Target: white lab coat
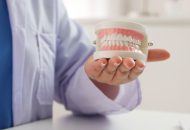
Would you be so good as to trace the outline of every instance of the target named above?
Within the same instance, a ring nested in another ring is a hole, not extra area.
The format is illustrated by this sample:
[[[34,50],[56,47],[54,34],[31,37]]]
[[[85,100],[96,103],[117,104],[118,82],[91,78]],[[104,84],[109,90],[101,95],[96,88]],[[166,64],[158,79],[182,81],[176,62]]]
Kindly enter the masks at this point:
[[[52,103],[53,99],[60,103],[64,104],[66,108],[74,112],[79,113],[90,114],[99,113],[103,114],[121,111],[128,111],[136,107],[140,103],[141,97],[139,85],[137,80],[125,85],[119,95],[117,100],[113,101],[108,98],[94,86],[94,85],[88,78],[84,71],[83,64],[90,55],[92,55],[94,48],[89,42],[80,26],[68,19],[66,12],[61,0],[7,0],[12,32],[13,42],[13,109],[14,125],[17,125],[33,121],[40,119],[47,118],[52,116]]]

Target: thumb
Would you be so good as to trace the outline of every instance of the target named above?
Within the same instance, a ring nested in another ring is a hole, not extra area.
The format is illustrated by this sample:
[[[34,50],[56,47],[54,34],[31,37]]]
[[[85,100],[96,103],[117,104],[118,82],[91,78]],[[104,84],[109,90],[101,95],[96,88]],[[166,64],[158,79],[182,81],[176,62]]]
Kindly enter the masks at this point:
[[[147,61],[149,62],[162,61],[168,59],[170,57],[170,53],[166,50],[162,49],[149,49],[148,54],[148,55]]]

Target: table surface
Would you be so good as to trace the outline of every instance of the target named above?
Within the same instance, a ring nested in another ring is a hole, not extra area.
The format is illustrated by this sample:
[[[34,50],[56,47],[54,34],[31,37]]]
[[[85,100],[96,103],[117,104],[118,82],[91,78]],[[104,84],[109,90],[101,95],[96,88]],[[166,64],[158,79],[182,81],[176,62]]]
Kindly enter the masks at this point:
[[[136,110],[129,113],[121,114],[117,114],[106,116],[78,116],[74,115],[70,112],[65,111],[63,107],[58,105],[56,105],[56,111],[54,108],[53,115],[53,119],[49,119],[32,123],[16,127],[8,130],[39,130],[43,129],[48,130],[184,130],[181,126],[181,121],[186,123],[186,124],[190,125],[190,114],[171,113],[165,112],[146,111],[140,110]]]

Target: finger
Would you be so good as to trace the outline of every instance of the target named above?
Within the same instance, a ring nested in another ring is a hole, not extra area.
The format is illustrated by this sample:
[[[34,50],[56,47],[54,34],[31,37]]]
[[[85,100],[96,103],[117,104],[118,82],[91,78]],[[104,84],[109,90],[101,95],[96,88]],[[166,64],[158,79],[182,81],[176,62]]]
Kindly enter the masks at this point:
[[[91,57],[87,64],[89,64],[85,66],[87,66],[85,69],[87,73],[88,73],[91,78],[93,78],[93,79],[98,77],[106,66],[107,64],[107,60],[104,58],[96,60],[95,60]]]
[[[150,49],[148,52],[148,57],[147,61],[151,62],[156,61],[160,61],[168,59],[170,57],[170,53],[167,51],[163,49]]]
[[[127,80],[130,70],[135,66],[135,63],[133,59],[131,58],[125,58],[120,66],[117,71],[113,78],[112,82],[118,84],[120,84],[128,81]]]
[[[122,62],[122,58],[118,56],[116,57],[114,57],[109,60],[107,66],[106,67],[102,72],[99,78],[103,81],[106,82],[108,82],[112,80],[113,76],[114,76],[117,69]]]
[[[139,60],[137,60],[135,64],[135,67],[130,71],[132,72],[130,72],[128,77],[129,81],[131,81],[137,78],[143,71],[145,67],[145,63]]]
[[[121,73],[125,73],[129,71],[130,71],[131,68],[135,66],[135,61],[131,58],[125,58],[124,60],[123,58],[123,63],[121,64],[119,68],[118,68]]]
[[[99,73],[106,67],[108,61],[105,59],[100,59],[96,61],[95,60],[94,69],[95,71]]]

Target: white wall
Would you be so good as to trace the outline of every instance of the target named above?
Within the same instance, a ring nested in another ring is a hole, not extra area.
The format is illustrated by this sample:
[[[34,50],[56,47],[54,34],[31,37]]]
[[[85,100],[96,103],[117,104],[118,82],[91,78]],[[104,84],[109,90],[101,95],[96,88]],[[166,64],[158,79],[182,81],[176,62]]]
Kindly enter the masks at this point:
[[[172,57],[168,61],[153,63],[148,63],[146,68],[144,72],[140,77],[142,88],[143,95],[143,99],[142,103],[140,107],[142,109],[152,110],[171,111],[182,112],[186,112],[190,113],[190,66],[190,44],[189,40],[190,36],[190,20],[181,20],[183,21],[178,20],[178,22],[171,20],[162,20],[156,19],[152,21],[147,20],[141,21],[147,26],[147,30],[149,38],[149,40],[154,42],[154,48],[164,48],[170,51]],[[85,21],[79,21],[83,26],[92,40],[94,40],[94,26],[98,21],[85,22]]]
[[[67,9],[70,16],[70,17],[75,18],[84,18],[91,17],[89,18],[98,17],[116,17],[120,16],[125,15],[128,10],[129,12],[130,6],[129,0],[93,0],[95,1],[89,0],[78,0],[80,1],[72,0],[63,0],[64,3]]]
[[[189,69],[190,63],[190,49],[189,39],[190,29],[190,25],[186,26],[178,25],[179,26],[173,25],[169,26],[163,25],[159,25],[157,26],[148,26],[148,32],[150,39],[156,43],[154,47],[161,48],[165,48],[170,51],[171,57],[168,61],[156,63],[151,63],[147,64],[147,67],[143,75],[140,77],[142,86],[143,96],[143,100],[141,108],[145,109],[162,110],[167,111],[190,112],[190,101],[189,103],[190,95],[190,67]]]
[[[165,15],[165,8],[164,8],[167,1],[168,1],[170,0],[130,0],[131,4],[130,5],[130,9],[133,10],[138,11],[142,11],[142,9],[143,1],[148,1],[149,5],[148,3],[148,11],[153,14],[157,13],[158,14],[161,16]],[[189,16],[190,12],[190,0],[178,0],[178,2],[176,2],[180,5],[178,7],[174,6],[174,8],[177,8],[178,11],[179,9],[180,15],[181,16],[183,15],[187,17],[188,16],[189,18],[190,14]],[[174,9],[175,12],[176,9],[175,9]]]
[[[69,15],[73,18],[79,18],[83,17],[87,18],[102,17],[118,17],[127,15],[130,11],[142,12],[143,2],[146,1],[148,2],[147,7],[148,5],[147,9],[151,14],[155,14],[164,15],[164,6],[167,1],[170,1],[168,0],[93,0],[95,1],[89,0],[77,0],[79,1],[73,0],[63,0],[63,1],[66,6],[68,10]],[[190,1],[188,0],[178,0],[180,5],[176,10],[176,6],[174,10],[174,11],[178,10],[180,10],[176,12],[180,12],[180,16],[185,15],[190,17],[189,15],[190,11]]]

